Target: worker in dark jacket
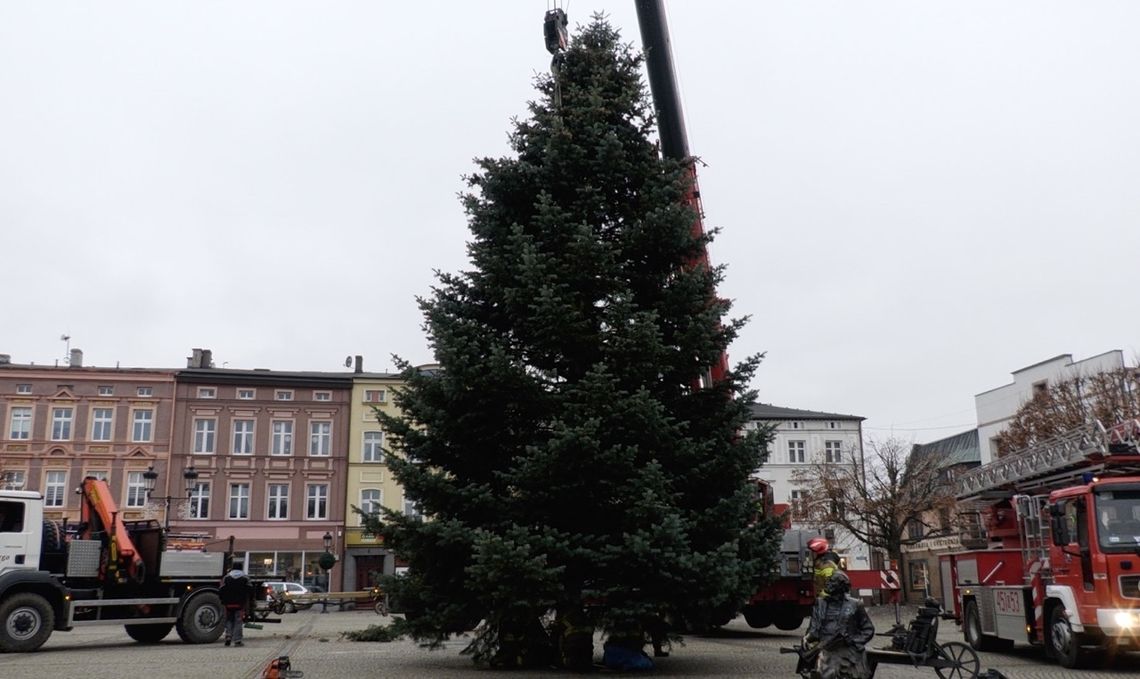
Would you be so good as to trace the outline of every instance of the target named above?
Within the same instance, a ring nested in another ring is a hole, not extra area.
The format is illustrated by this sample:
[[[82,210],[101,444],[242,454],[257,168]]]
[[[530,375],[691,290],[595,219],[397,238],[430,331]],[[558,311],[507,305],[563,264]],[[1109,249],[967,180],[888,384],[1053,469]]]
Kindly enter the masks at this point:
[[[242,570],[243,562],[235,560],[232,566],[232,570],[225,575],[221,582],[219,593],[225,612],[225,621],[224,630],[225,646],[230,646],[231,642],[236,646],[242,646],[243,627],[245,613],[252,595],[252,585],[248,577]]]
[[[865,648],[874,636],[874,626],[861,602],[849,596],[851,585],[848,576],[841,571],[836,571],[829,578],[825,586],[825,596],[817,600],[813,610],[809,627],[804,639],[804,647],[818,652],[816,667],[822,679],[867,679],[870,675]]]

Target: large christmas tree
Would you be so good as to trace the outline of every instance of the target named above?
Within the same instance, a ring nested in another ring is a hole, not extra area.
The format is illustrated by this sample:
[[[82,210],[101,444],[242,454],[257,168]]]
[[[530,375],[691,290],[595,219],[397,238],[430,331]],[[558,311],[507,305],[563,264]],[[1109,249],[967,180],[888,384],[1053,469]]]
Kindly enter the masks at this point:
[[[660,158],[651,137],[652,106],[640,76],[641,59],[602,18],[597,16],[574,40],[560,68],[558,104],[553,79],[541,77],[528,119],[513,122],[513,157],[480,160],[463,199],[472,233],[470,271],[441,275],[431,297],[420,301],[440,370],[408,373],[408,389],[396,397],[403,416],[382,419],[395,444],[390,467],[426,520],[390,514],[375,524],[390,547],[410,563],[409,573],[389,584],[409,614],[406,629],[419,640],[433,641],[485,619],[473,647],[476,657],[506,664],[542,662],[551,618],[563,632],[599,626],[614,636],[630,634],[664,615],[691,625],[709,621],[740,603],[773,564],[777,529],[756,519],[755,495],[749,479],[765,456],[765,434],[741,434],[752,395],[746,388],[759,359],[749,358],[713,387],[697,388],[700,378],[734,338],[742,322],[727,319],[729,304],[714,295],[723,270],[692,266],[709,241],[692,235],[693,213],[681,204],[687,176],[682,164]]]

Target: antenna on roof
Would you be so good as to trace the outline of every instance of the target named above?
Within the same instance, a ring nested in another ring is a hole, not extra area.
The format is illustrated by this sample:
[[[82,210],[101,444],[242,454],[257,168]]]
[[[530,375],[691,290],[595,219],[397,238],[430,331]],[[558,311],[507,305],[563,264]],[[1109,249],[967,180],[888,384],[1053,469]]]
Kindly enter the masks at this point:
[[[70,363],[70,359],[71,355],[70,350],[70,342],[71,336],[65,333],[60,335],[60,340],[65,342],[65,359]]]
[[[347,368],[352,367],[352,356],[350,355],[345,358],[344,362],[344,366]]]

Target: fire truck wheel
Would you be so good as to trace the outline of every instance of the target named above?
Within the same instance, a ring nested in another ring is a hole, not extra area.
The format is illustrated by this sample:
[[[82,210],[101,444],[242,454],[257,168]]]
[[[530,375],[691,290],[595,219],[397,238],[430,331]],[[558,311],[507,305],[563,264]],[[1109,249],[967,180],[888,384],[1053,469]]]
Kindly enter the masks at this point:
[[[125,629],[128,636],[132,639],[140,643],[149,644],[157,643],[167,636],[174,626],[171,622],[162,624],[143,624],[125,625]]]
[[[185,642],[197,644],[215,642],[223,633],[224,610],[219,597],[216,593],[209,592],[194,596],[183,607],[176,626],[179,637]]]
[[[1051,610],[1049,620],[1049,650],[1052,656],[1065,668],[1077,668],[1083,659],[1079,636],[1073,631],[1063,605],[1056,605]]]
[[[51,634],[54,626],[54,612],[51,606],[42,596],[31,593],[19,593],[8,597],[0,606],[0,652],[26,652],[33,651],[43,645]]]

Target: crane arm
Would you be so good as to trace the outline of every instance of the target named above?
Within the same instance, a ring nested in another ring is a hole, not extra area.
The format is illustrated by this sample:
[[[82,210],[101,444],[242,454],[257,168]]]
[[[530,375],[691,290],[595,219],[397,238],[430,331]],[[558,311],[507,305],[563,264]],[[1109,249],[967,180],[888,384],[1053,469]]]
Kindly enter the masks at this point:
[[[81,518],[84,528],[81,536],[85,539],[93,539],[97,533],[104,533],[106,537],[107,558],[105,562],[103,575],[117,582],[125,582],[128,578],[135,581],[142,581],[145,576],[145,565],[136,547],[120,517],[117,505],[107,484],[104,480],[93,477],[85,477],[81,486]]]

